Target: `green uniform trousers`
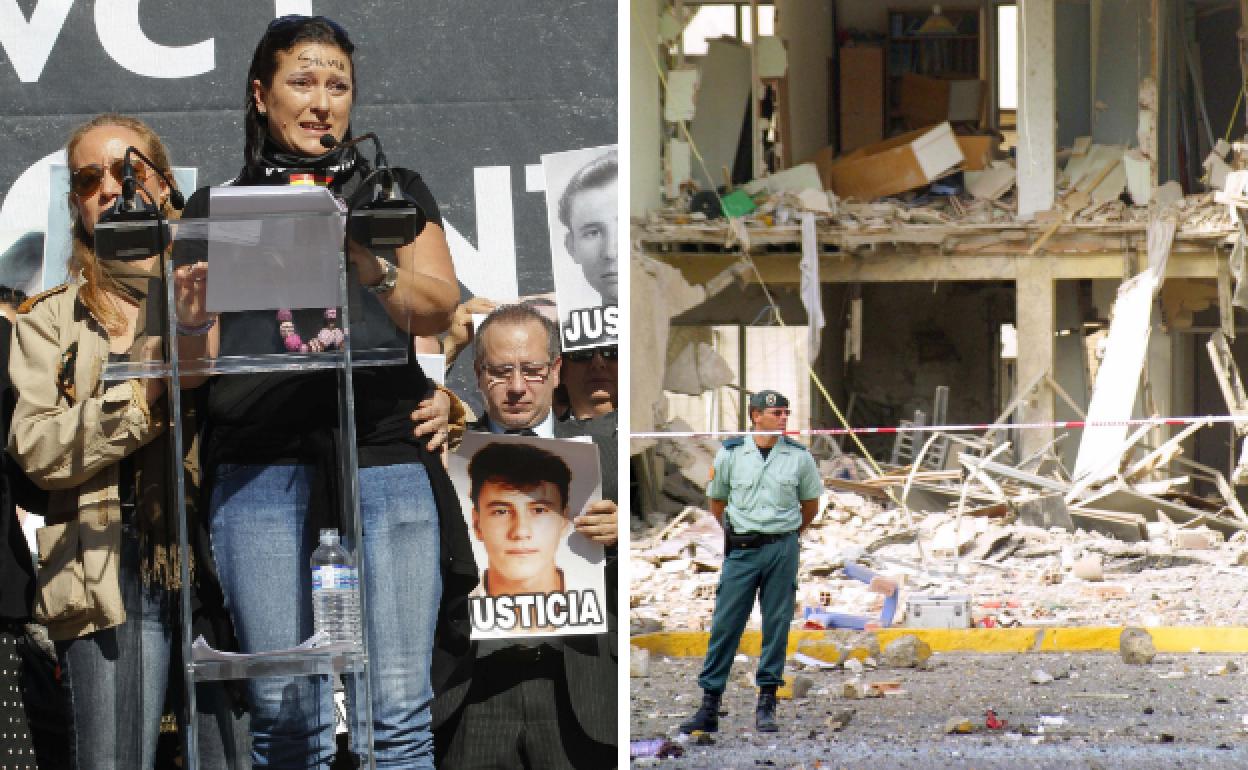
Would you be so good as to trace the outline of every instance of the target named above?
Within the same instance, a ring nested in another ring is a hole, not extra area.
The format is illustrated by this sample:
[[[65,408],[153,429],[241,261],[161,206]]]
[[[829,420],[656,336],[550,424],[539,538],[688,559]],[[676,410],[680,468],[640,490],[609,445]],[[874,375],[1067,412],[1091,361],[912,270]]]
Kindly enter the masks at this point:
[[[741,636],[747,624],[757,593],[761,607],[763,644],[755,682],[760,686],[779,686],[783,684],[783,671],[789,631],[794,614],[799,556],[799,539],[796,532],[774,542],[754,548],[734,548],[724,560],[718,588],[707,655],[698,682],[705,693],[720,694],[724,691]]]

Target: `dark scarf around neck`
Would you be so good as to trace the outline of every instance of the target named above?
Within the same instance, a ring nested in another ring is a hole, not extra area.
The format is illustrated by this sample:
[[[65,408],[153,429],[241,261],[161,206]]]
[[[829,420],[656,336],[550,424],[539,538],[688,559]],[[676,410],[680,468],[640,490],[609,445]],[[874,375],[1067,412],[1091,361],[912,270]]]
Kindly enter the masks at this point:
[[[366,164],[354,147],[332,149],[319,156],[312,157],[287,152],[276,145],[271,138],[266,137],[258,163],[249,163],[240,174],[240,181],[250,184],[287,185],[292,174],[311,174],[330,177],[329,187],[338,188],[359,169]]]

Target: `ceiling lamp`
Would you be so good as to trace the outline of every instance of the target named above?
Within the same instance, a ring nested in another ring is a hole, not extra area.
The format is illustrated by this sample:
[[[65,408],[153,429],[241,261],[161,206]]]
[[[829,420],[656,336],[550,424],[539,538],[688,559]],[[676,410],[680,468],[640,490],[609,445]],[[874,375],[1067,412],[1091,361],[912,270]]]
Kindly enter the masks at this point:
[[[952,35],[957,33],[957,29],[949,19],[942,15],[940,5],[935,5],[932,7],[933,13],[923,23],[916,32],[917,35]]]

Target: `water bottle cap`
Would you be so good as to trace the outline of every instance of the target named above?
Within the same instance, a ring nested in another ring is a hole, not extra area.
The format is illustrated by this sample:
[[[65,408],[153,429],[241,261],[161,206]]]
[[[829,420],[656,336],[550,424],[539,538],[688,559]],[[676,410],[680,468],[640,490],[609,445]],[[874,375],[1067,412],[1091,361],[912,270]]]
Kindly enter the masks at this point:
[[[340,536],[337,529],[330,528],[320,529],[319,543],[326,545],[337,545],[340,541]]]

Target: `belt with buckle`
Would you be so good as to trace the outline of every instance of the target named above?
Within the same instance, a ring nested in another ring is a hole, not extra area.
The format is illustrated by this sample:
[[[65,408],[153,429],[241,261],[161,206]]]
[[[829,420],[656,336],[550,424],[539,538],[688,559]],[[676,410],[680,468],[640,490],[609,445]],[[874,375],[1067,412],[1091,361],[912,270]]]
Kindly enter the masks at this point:
[[[744,533],[734,533],[732,544],[734,548],[755,548],[781,541],[791,536],[795,532],[772,533],[742,532]]]

